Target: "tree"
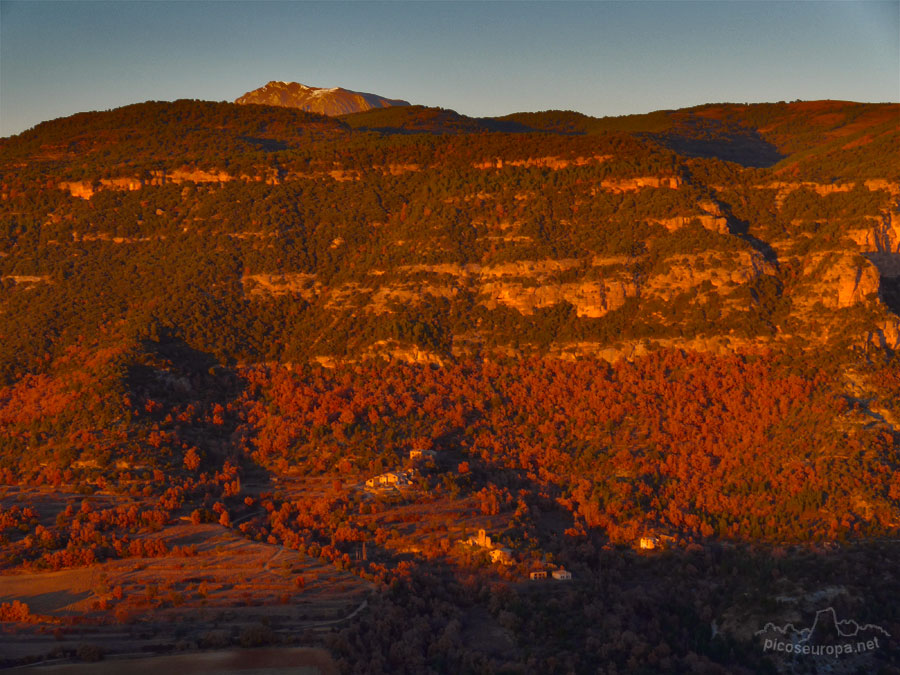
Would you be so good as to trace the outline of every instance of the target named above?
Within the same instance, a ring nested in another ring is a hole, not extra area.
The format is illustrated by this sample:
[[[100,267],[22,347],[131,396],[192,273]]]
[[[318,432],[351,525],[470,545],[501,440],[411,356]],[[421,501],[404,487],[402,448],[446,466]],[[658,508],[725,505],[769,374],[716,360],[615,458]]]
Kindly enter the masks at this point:
[[[192,447],[185,454],[183,462],[186,468],[191,471],[195,471],[199,468],[201,461],[200,457],[196,449]]]

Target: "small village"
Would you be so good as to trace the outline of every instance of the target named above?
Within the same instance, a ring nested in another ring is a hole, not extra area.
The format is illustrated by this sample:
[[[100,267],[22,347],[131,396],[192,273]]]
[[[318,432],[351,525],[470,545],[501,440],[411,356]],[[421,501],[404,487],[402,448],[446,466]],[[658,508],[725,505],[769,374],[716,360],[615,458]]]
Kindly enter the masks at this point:
[[[418,472],[415,465],[425,461],[433,461],[436,457],[434,450],[420,449],[412,449],[407,456],[412,466],[406,469],[391,470],[366,479],[363,488],[369,495],[384,494],[388,492],[412,489],[414,479]],[[495,565],[512,566],[517,562],[515,551],[510,547],[500,545],[497,538],[487,534],[487,530],[480,528],[476,535],[457,540],[457,544],[487,552],[490,562]],[[540,568],[528,572],[528,580],[539,581],[551,579],[558,581],[571,581],[573,577],[570,571],[545,562]],[[648,538],[646,548],[653,548]]]
[[[387,488],[404,488],[410,486],[417,470],[414,467],[406,470],[389,471],[370,478],[365,481],[365,488],[370,491],[375,491]],[[432,450],[414,449],[409,452],[408,458],[412,463],[434,459],[435,454]]]

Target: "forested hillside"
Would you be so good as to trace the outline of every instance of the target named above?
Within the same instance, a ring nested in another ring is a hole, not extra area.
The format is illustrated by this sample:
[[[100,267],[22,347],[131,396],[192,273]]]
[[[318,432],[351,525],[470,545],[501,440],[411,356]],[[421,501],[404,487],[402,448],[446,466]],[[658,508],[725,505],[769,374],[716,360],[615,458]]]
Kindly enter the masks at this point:
[[[122,561],[221,554],[203,539],[224,528],[247,545],[279,548],[347,574],[378,609],[332,629],[326,645],[348,672],[593,672],[598,661],[632,672],[752,672],[774,667],[749,640],[747,628],[773,600],[748,601],[745,593],[779,583],[802,597],[820,577],[844,584],[843,606],[900,632],[895,566],[900,515],[900,209],[900,106],[827,101],[752,105],[723,104],[602,120],[564,110],[470,119],[451,110],[403,106],[331,118],[286,108],[177,100],[145,103],[46,122],[0,144],[0,571],[33,574],[97,565],[113,577]],[[172,581],[168,597],[123,574],[120,588],[91,589],[93,605],[72,605],[90,625],[127,624],[156,611],[198,612],[210,600],[193,581]],[[0,604],[0,615],[71,627],[66,612]],[[571,589],[528,584],[531,571],[572,570]],[[302,603],[305,576],[293,585],[277,591],[279,604]],[[408,635],[404,617],[414,615],[431,628]],[[492,546],[464,544],[481,529],[492,537]],[[896,668],[896,651],[871,657]],[[633,551],[652,539],[657,557]],[[365,482],[392,473],[388,488]],[[681,583],[693,593],[674,598]]]

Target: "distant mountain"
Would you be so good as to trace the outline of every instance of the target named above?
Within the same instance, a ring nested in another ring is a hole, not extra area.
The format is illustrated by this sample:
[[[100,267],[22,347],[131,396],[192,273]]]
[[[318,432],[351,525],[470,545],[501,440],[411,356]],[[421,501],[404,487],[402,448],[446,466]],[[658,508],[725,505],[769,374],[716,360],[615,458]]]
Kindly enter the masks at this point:
[[[262,87],[246,93],[234,101],[238,104],[259,104],[294,108],[330,116],[334,116],[360,112],[378,108],[384,108],[410,105],[408,101],[396,99],[389,99],[375,94],[352,91],[340,87],[328,88],[311,87],[295,82],[271,81]]]

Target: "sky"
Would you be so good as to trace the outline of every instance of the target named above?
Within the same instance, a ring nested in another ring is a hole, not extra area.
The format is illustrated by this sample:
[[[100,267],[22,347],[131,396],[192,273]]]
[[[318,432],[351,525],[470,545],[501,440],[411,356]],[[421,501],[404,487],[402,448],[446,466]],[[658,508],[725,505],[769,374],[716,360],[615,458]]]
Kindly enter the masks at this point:
[[[827,99],[900,101],[900,1],[771,1],[473,2],[331,2],[153,1],[53,2],[0,0],[0,136],[14,135],[42,121],[89,110],[101,110],[142,101],[180,99],[231,100],[272,80],[296,81],[311,86],[340,86],[480,117],[550,109],[570,109],[596,116],[638,113],[716,102],[752,102]]]

